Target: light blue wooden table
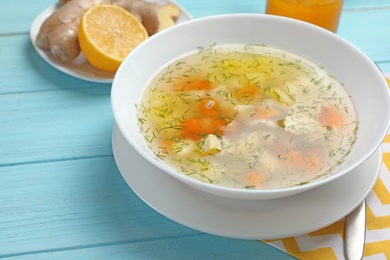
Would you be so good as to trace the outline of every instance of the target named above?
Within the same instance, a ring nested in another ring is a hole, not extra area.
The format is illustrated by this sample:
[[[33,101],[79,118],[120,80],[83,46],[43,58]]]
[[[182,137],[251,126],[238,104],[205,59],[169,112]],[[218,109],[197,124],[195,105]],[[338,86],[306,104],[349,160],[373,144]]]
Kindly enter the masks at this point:
[[[61,259],[65,258],[94,259],[292,259],[292,257],[259,241],[240,240],[220,237],[200,232],[176,223],[153,210],[134,194],[124,181],[114,161],[111,142],[111,138],[114,121],[110,104],[110,84],[93,83],[73,78],[51,67],[34,50],[29,37],[30,26],[35,17],[50,5],[55,4],[55,0],[31,1],[27,0],[11,1],[0,0],[0,257],[14,257],[20,259]],[[351,42],[363,51],[385,71],[390,71],[390,0],[345,0],[341,21],[338,34]],[[265,0],[243,0],[237,1],[177,0],[195,18],[216,14],[233,13],[264,13]]]

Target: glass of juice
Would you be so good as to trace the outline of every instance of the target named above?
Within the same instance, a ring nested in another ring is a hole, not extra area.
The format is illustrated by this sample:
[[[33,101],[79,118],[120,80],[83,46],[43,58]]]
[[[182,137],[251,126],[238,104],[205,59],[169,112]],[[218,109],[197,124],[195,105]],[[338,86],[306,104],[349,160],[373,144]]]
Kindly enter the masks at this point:
[[[320,26],[333,32],[337,31],[343,3],[343,0],[267,0],[266,13],[269,14],[284,16],[297,19],[311,23]]]

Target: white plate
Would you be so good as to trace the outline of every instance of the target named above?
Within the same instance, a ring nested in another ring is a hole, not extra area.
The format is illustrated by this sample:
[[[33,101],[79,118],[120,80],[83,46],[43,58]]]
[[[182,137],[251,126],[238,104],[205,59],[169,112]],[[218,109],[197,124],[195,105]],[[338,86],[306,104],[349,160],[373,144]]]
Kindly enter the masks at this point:
[[[198,191],[166,174],[151,164],[142,157],[128,144],[118,128],[114,126],[112,143],[115,160],[123,177],[135,193],[145,202],[163,215],[185,226],[211,234],[234,238],[249,239],[271,239],[289,237],[299,235],[323,228],[341,219],[359,205],[372,189],[379,175],[379,170],[381,165],[382,153],[380,148],[357,169],[329,184],[291,197],[264,201],[240,201],[214,196]]]
[[[56,4],[51,6],[38,15],[34,20],[31,26],[30,31],[30,36],[32,44],[40,56],[47,62],[55,68],[65,73],[74,77],[82,79],[88,81],[102,83],[112,83],[115,73],[102,71],[94,67],[88,63],[85,57],[82,53],[74,60],[70,62],[66,63],[60,61],[55,58],[51,54],[49,50],[45,50],[40,48],[36,45],[36,38],[38,34],[40,28],[42,24],[46,19],[50,15],[62,5]],[[153,0],[153,2],[162,3],[173,3],[178,6],[181,10],[181,14],[178,19],[176,23],[181,23],[192,19],[188,12],[175,2],[166,0]]]

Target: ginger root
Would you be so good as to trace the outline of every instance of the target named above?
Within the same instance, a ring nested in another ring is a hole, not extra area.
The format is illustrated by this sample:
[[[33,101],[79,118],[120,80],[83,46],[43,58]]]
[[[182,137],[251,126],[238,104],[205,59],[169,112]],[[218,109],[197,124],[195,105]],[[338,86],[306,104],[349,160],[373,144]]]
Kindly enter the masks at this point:
[[[36,39],[37,45],[41,48],[50,50],[54,57],[64,62],[69,62],[76,58],[81,52],[78,40],[78,27],[82,16],[87,9],[96,4],[112,4],[123,8],[139,19],[148,32],[149,36],[169,27],[174,25],[180,14],[180,10],[176,5],[170,4],[162,4],[149,2],[145,2],[140,0],[58,0],[63,5],[47,18],[42,25]]]
[[[158,3],[146,2],[140,1],[118,0],[115,4],[125,9],[131,13],[139,19],[144,26],[150,36],[162,30],[174,25],[176,19],[180,14],[180,10],[176,5],[170,4],[162,5]]]

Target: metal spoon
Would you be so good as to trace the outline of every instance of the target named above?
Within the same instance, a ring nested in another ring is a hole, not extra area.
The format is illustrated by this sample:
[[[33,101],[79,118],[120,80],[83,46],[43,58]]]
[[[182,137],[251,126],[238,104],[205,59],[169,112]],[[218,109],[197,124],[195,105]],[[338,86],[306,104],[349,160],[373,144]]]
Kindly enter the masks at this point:
[[[344,251],[346,259],[351,260],[359,260],[363,258],[364,247],[365,243],[366,227],[366,209],[365,211],[366,206],[365,199],[354,211],[353,211],[346,217],[345,222],[344,237],[345,235],[344,242],[345,240],[344,247]]]

